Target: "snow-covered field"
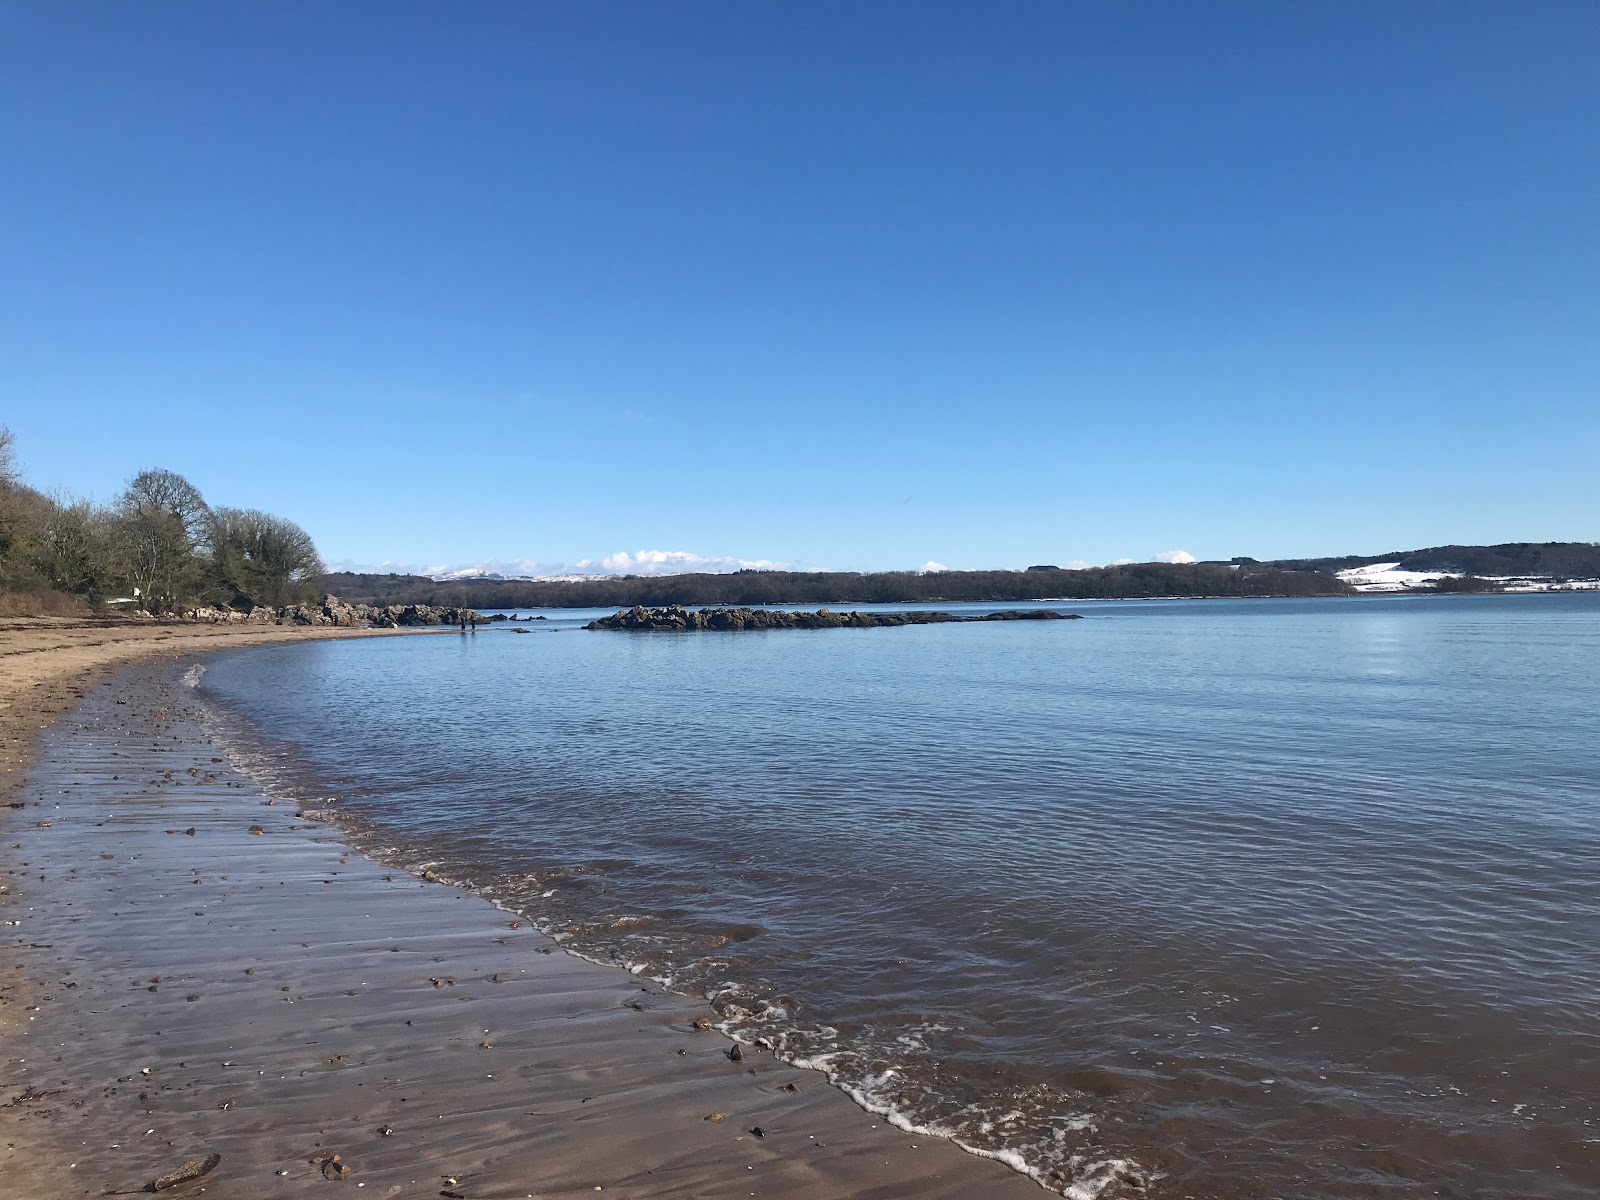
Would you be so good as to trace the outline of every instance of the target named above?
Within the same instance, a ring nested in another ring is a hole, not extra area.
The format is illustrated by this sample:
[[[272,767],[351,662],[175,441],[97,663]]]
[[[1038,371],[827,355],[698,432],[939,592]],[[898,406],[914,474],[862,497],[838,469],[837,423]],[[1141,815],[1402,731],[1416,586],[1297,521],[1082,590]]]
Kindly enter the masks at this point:
[[[1426,589],[1440,579],[1461,577],[1462,573],[1442,571],[1423,572],[1401,570],[1398,562],[1372,564],[1337,572],[1337,576],[1362,593],[1384,593]],[[1557,581],[1549,577],[1488,577],[1510,592],[1568,591],[1573,590],[1600,590],[1600,579]]]

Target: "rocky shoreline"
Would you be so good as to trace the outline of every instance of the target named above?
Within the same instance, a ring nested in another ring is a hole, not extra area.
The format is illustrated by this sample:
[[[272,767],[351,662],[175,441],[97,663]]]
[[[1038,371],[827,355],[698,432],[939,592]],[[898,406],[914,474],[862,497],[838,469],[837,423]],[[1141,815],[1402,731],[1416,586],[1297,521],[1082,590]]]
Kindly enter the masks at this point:
[[[503,615],[486,616],[470,608],[411,604],[394,604],[383,606],[345,603],[330,593],[318,604],[298,604],[281,607],[256,606],[246,611],[224,608],[200,608],[184,612],[186,619],[213,624],[264,624],[359,628],[387,628],[441,626],[486,623],[505,620]]]
[[[1010,610],[980,615],[963,615],[934,611],[876,612],[849,611],[839,612],[824,608],[811,612],[745,608],[710,608],[689,611],[678,604],[659,608],[634,607],[594,621],[585,626],[585,630],[656,632],[731,631],[795,629],[868,628],[944,623],[964,623],[1001,621],[1082,619],[1081,615],[1048,609]]]

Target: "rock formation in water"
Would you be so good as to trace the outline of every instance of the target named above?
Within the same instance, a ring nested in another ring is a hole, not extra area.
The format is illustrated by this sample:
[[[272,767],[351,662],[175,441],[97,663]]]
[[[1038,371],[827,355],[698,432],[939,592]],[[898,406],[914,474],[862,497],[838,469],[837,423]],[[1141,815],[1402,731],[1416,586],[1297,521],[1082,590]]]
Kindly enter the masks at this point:
[[[584,629],[656,632],[732,631],[788,629],[865,628],[940,623],[962,623],[994,621],[1080,619],[1080,615],[1045,609],[1013,610],[970,616],[932,611],[876,612],[847,611],[837,612],[824,608],[813,612],[742,608],[715,608],[688,610],[676,604],[660,608],[633,607],[591,622]]]

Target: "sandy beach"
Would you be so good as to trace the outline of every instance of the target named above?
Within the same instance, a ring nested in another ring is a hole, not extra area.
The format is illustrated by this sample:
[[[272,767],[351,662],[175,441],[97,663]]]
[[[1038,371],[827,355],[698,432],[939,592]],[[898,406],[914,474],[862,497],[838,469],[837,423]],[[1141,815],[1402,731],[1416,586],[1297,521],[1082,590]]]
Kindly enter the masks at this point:
[[[196,1156],[222,1155],[213,1172],[174,1191],[223,1197],[296,1196],[330,1185],[384,1196],[561,1197],[603,1193],[628,1197],[1020,1197],[1040,1194],[1032,1180],[943,1142],[907,1134],[862,1111],[822,1079],[750,1048],[735,1062],[725,1037],[696,1027],[710,1008],[561,952],[551,940],[482,899],[369,861],[234,770],[197,720],[181,674],[206,654],[229,646],[340,633],[283,628],[84,627],[15,621],[0,631],[0,689],[8,787],[0,857],[0,1038],[0,1167],[14,1196],[50,1198],[133,1192]]]

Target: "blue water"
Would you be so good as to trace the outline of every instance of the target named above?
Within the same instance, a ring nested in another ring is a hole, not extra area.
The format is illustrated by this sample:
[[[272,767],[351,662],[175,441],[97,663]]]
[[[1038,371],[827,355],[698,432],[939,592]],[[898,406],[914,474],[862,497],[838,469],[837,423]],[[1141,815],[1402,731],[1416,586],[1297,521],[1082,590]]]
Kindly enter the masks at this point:
[[[480,632],[296,645],[224,656],[205,677],[204,694],[269,738],[275,785],[326,797],[377,852],[470,882],[563,936],[572,947],[712,997],[730,1031],[824,1070],[869,1106],[995,1154],[1072,1196],[1581,1196],[1600,1185],[1600,594],[1374,599],[1074,603],[1086,621],[689,635],[582,632],[572,611]]]

